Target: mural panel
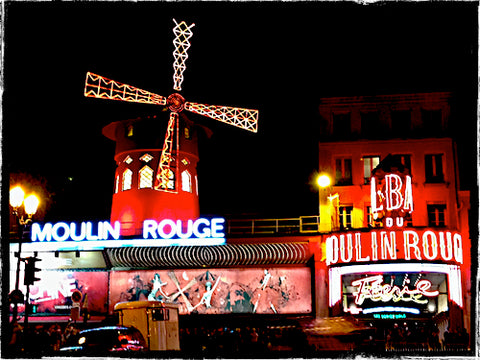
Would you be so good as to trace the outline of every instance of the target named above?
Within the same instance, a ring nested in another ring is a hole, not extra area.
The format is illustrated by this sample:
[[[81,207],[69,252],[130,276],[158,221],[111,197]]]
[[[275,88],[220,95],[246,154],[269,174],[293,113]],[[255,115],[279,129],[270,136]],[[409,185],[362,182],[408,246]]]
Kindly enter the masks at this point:
[[[295,314],[312,312],[311,277],[311,272],[309,268],[277,267],[273,268],[201,269],[137,271],[111,271],[110,306],[110,313],[116,303],[125,301],[144,300],[155,300],[171,302],[179,304],[180,314],[198,313],[203,314],[249,313],[266,314]]]

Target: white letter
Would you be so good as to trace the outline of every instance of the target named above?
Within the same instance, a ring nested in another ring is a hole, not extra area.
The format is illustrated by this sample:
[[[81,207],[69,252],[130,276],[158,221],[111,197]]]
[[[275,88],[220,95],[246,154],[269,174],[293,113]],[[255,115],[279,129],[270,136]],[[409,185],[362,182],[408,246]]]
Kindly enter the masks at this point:
[[[167,239],[171,238],[175,235],[176,231],[177,231],[176,226],[174,221],[169,219],[165,219],[161,221],[158,226],[158,230],[157,230],[160,237]],[[166,234],[164,231],[164,227],[167,225],[168,225],[172,228],[171,229],[170,233]]]
[[[422,237],[424,253],[424,256],[429,260],[433,260],[437,257],[438,253],[437,246],[437,240],[434,232],[432,231],[425,231]],[[431,237],[432,245],[431,244],[432,250],[432,255],[430,255],[429,250],[429,243],[428,238]]]
[[[411,176],[407,175],[406,177],[405,192],[404,197],[405,195],[404,202],[404,210],[408,210],[410,214],[412,211],[413,213],[413,202],[412,189]]]
[[[196,220],[193,226],[193,231],[194,235],[198,238],[201,238],[210,237],[211,233],[209,228],[207,227],[210,226],[210,222],[206,219],[202,218],[200,218]],[[199,232],[199,228],[201,224],[206,225],[203,232]]]
[[[187,231],[184,235],[182,232],[183,229],[182,222],[181,220],[177,220],[177,234],[180,238],[185,239],[190,238],[192,234],[193,221],[192,220],[188,220],[187,223]]]
[[[393,226],[393,219],[391,217],[387,217],[385,220],[385,226],[390,228],[391,227]]]
[[[104,220],[103,225],[103,238],[104,240],[108,239],[110,233],[110,235],[114,238],[112,239],[118,240],[120,236],[120,223],[119,221],[115,221],[114,226],[113,228],[110,223]]]
[[[149,238],[149,236],[150,234],[152,238],[155,239],[157,238],[156,230],[158,225],[155,220],[144,220],[143,227],[143,238],[145,239]]]
[[[346,263],[351,261],[353,257],[353,249],[352,238],[352,234],[347,234],[347,238],[348,242],[347,248],[345,245],[345,235],[341,234],[343,235],[340,235],[340,249],[342,262]],[[346,257],[345,252],[346,249],[348,250],[348,258]]]
[[[225,235],[223,231],[224,229],[224,225],[223,225],[225,221],[223,218],[213,218],[211,221],[211,236],[214,238],[218,237],[223,238]],[[217,232],[220,231],[222,232]]]
[[[371,208],[372,214],[374,214],[378,212],[383,210],[383,205],[381,205],[377,207],[377,199],[376,184],[375,177],[372,176],[371,179]]]
[[[405,257],[406,261],[411,259],[410,254],[410,248],[414,247],[414,253],[417,259],[421,261],[421,255],[420,251],[418,247],[419,238],[417,233],[413,231],[409,230],[407,230],[403,232],[404,238],[404,249]],[[410,238],[409,234],[413,236],[412,243],[410,243]]]
[[[69,227],[66,223],[62,222],[59,222],[54,225],[52,229],[52,235],[54,240],[59,241],[63,241],[69,238]],[[59,228],[63,228],[64,233],[63,234],[62,236],[59,236],[58,233]]]
[[[386,231],[382,231],[380,234],[381,238],[381,250],[382,260],[387,260],[387,253],[388,251],[389,259],[395,260],[397,258],[396,255],[396,236],[394,231],[390,231],[390,239],[388,236]]]
[[[361,233],[355,233],[356,251],[356,261],[368,261],[370,260],[370,256],[363,258],[361,252],[362,252],[361,247]]]
[[[446,261],[447,261],[451,260],[453,256],[453,252],[452,239],[451,232],[446,232],[447,238],[447,244],[445,244],[445,233],[443,232],[439,232],[440,238],[440,249],[441,257]]]
[[[392,210],[399,209],[401,206],[403,201],[403,197],[400,191],[402,187],[402,181],[399,175],[391,174],[385,176],[386,190],[386,206],[387,210]],[[395,186],[392,186],[392,180],[395,180]]]
[[[85,222],[82,222],[81,225],[81,229],[80,234],[78,237],[76,234],[76,224],[72,222],[70,225],[70,236],[72,240],[77,241],[81,241],[85,239],[86,230],[86,226]]]
[[[463,264],[463,258],[462,243],[462,239],[461,235],[457,233],[458,234],[454,234],[453,238],[454,246],[454,256],[456,261]]]
[[[327,261],[327,265],[334,264],[338,261],[338,239],[334,234],[326,239],[326,243]]]
[[[87,227],[87,234],[86,239],[90,241],[91,240],[98,240],[98,236],[92,234],[92,223],[90,222],[88,222],[86,223]]]
[[[34,241],[45,241],[43,240],[51,241],[52,237],[52,224],[50,223],[46,223],[43,228],[43,230],[41,229],[39,224],[37,223],[33,223],[31,229],[31,240]]]
[[[371,238],[372,256],[372,261],[377,261],[378,259],[378,252],[377,237],[377,233],[372,231],[371,234]]]

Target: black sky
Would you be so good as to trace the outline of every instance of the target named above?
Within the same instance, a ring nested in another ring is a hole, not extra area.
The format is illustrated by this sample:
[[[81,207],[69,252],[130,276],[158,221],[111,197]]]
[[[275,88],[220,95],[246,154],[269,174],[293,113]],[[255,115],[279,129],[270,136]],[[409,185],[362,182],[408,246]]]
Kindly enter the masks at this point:
[[[474,190],[476,182],[477,3],[383,3],[367,5],[314,2],[232,2],[144,2],[129,3],[111,2],[6,2],[4,27],[3,160],[4,180],[11,173],[22,172],[44,177],[53,193],[47,220],[88,219],[108,219],[114,179],[114,143],[101,135],[101,128],[113,121],[159,114],[161,107],[87,98],[83,96],[85,73],[89,71],[165,96],[173,93],[173,19],[195,23],[182,94],[189,101],[211,104],[255,108],[260,111],[258,134],[252,134],[194,114],[191,118],[213,129],[215,135],[200,146],[200,204],[202,213],[219,215],[249,213],[268,217],[316,215],[318,200],[308,181],[317,168],[318,115],[317,105],[321,97],[368,95],[438,91],[453,91],[457,129],[452,133],[459,141],[462,188]]]

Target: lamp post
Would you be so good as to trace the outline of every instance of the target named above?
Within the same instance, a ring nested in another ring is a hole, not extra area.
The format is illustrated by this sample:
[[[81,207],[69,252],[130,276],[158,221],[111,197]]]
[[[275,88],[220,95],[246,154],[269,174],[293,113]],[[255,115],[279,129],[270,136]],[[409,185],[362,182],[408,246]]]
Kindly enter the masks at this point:
[[[10,295],[10,297],[14,303],[12,318],[13,323],[17,322],[18,312],[18,303],[22,302],[23,294],[19,289],[20,265],[23,260],[21,256],[23,237],[24,228],[32,222],[32,217],[36,212],[39,204],[39,200],[36,195],[32,194],[25,198],[25,193],[21,187],[17,186],[10,190],[10,205],[12,208],[12,212],[16,220],[18,228],[18,251],[15,255],[17,258],[15,289]],[[23,209],[21,208],[23,203]]]
[[[331,184],[331,178],[326,174],[321,174],[317,177],[316,182],[319,188],[319,232],[327,232],[331,230],[331,225],[329,221],[330,217],[330,209],[327,202],[327,190]]]

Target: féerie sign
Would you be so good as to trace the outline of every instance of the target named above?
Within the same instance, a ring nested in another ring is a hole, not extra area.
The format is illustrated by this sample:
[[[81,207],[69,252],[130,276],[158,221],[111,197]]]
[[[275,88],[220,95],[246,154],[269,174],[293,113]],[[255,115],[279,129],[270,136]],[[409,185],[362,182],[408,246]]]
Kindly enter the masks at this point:
[[[434,297],[439,295],[439,290],[431,291],[430,289],[432,285],[429,280],[421,280],[416,283],[414,289],[410,289],[407,285],[401,287],[384,283],[384,279],[382,275],[377,275],[356,280],[352,282],[352,286],[357,287],[357,291],[354,293],[356,305],[361,305],[367,299],[377,302],[378,301],[387,302],[392,301],[396,303],[400,301],[411,302],[421,304],[425,304],[429,301],[425,297]]]

